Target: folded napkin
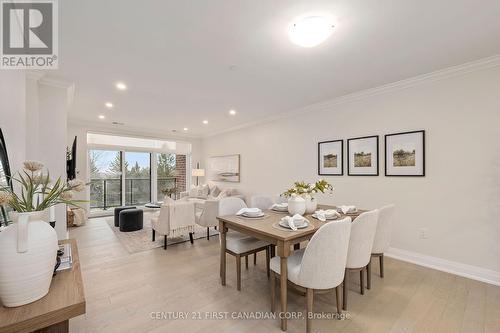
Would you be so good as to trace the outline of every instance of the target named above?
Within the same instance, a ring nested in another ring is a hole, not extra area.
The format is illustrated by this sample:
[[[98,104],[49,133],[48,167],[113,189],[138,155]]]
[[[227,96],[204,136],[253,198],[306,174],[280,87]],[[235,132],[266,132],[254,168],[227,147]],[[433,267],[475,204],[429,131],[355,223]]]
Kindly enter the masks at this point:
[[[327,218],[331,218],[337,216],[335,217],[340,217],[340,215],[336,210],[332,209],[327,209],[329,210],[317,210],[315,213],[316,218],[321,221],[324,222],[326,222]]]
[[[276,203],[272,205],[271,209],[287,209],[288,207],[288,203]]]
[[[249,214],[254,215],[258,215],[256,214],[262,213],[262,210],[258,208],[242,208],[235,214],[238,215],[242,215],[246,213]]]
[[[295,214],[293,217],[287,216],[283,217],[281,220],[281,221],[288,223],[288,225],[292,230],[296,231],[297,229],[297,225],[302,225],[308,220],[299,214]]]
[[[356,206],[352,205],[343,205],[338,207],[344,214],[351,213],[356,211]]]

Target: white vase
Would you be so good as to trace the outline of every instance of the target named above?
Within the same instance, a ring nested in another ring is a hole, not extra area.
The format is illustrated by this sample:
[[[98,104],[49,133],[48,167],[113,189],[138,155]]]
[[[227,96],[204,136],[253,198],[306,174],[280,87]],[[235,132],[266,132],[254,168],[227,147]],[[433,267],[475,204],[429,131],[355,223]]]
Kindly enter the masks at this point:
[[[11,216],[13,223],[0,233],[0,299],[5,307],[14,307],[24,305],[35,301],[45,296],[49,290],[56,261],[58,246],[57,234],[53,228],[46,222],[42,220],[46,212],[14,213]]]
[[[305,198],[306,209],[305,213],[308,214],[313,214],[317,209],[317,202],[314,198],[310,197],[306,199]]]
[[[305,199],[299,196],[294,196],[296,197],[290,197],[288,200],[288,211],[292,216],[296,214],[302,215],[305,213],[306,209],[306,204]]]

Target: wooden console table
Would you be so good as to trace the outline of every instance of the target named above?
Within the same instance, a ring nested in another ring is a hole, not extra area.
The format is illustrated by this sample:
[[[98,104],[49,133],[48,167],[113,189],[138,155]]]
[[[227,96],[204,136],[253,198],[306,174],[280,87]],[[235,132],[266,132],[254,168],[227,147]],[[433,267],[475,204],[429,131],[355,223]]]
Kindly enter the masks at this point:
[[[60,244],[71,243],[73,264],[70,270],[59,271],[52,281],[49,292],[46,296],[39,300],[23,306],[11,308],[0,306],[0,333],[13,332],[19,333],[24,332],[54,332],[61,333],[69,331],[69,319],[84,314],[86,305],[83,284],[76,241],[75,239],[61,241]]]

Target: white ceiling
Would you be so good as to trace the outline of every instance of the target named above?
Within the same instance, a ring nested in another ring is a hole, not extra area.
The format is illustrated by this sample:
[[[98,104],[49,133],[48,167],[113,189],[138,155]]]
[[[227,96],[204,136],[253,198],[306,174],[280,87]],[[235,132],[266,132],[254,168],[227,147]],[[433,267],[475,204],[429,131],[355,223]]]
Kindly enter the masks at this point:
[[[60,0],[60,69],[55,74],[76,83],[75,107],[69,114],[70,119],[98,123],[115,121],[124,122],[126,127],[170,133],[188,126],[190,135],[202,136],[240,126],[324,100],[500,53],[500,1],[496,0],[345,0],[339,1],[243,0],[180,1]],[[323,44],[315,48],[301,48],[288,41],[286,26],[296,17],[310,12],[323,12],[336,17],[336,32]],[[129,88],[126,92],[118,92],[113,86],[118,79],[126,82]],[[115,104],[114,110],[109,111],[103,106],[107,100]],[[239,111],[235,117],[227,114],[231,107]],[[108,117],[103,121],[96,117],[104,113]],[[201,124],[204,119],[210,120],[208,125]]]

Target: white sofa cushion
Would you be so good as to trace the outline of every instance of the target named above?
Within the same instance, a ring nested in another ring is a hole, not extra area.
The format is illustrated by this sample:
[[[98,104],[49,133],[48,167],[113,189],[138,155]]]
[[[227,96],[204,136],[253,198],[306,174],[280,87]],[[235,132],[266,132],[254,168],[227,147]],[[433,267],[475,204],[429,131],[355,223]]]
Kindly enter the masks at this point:
[[[209,186],[207,185],[198,185],[200,186],[195,186],[191,188],[188,195],[190,198],[194,198],[207,199],[207,198],[209,194]]]

